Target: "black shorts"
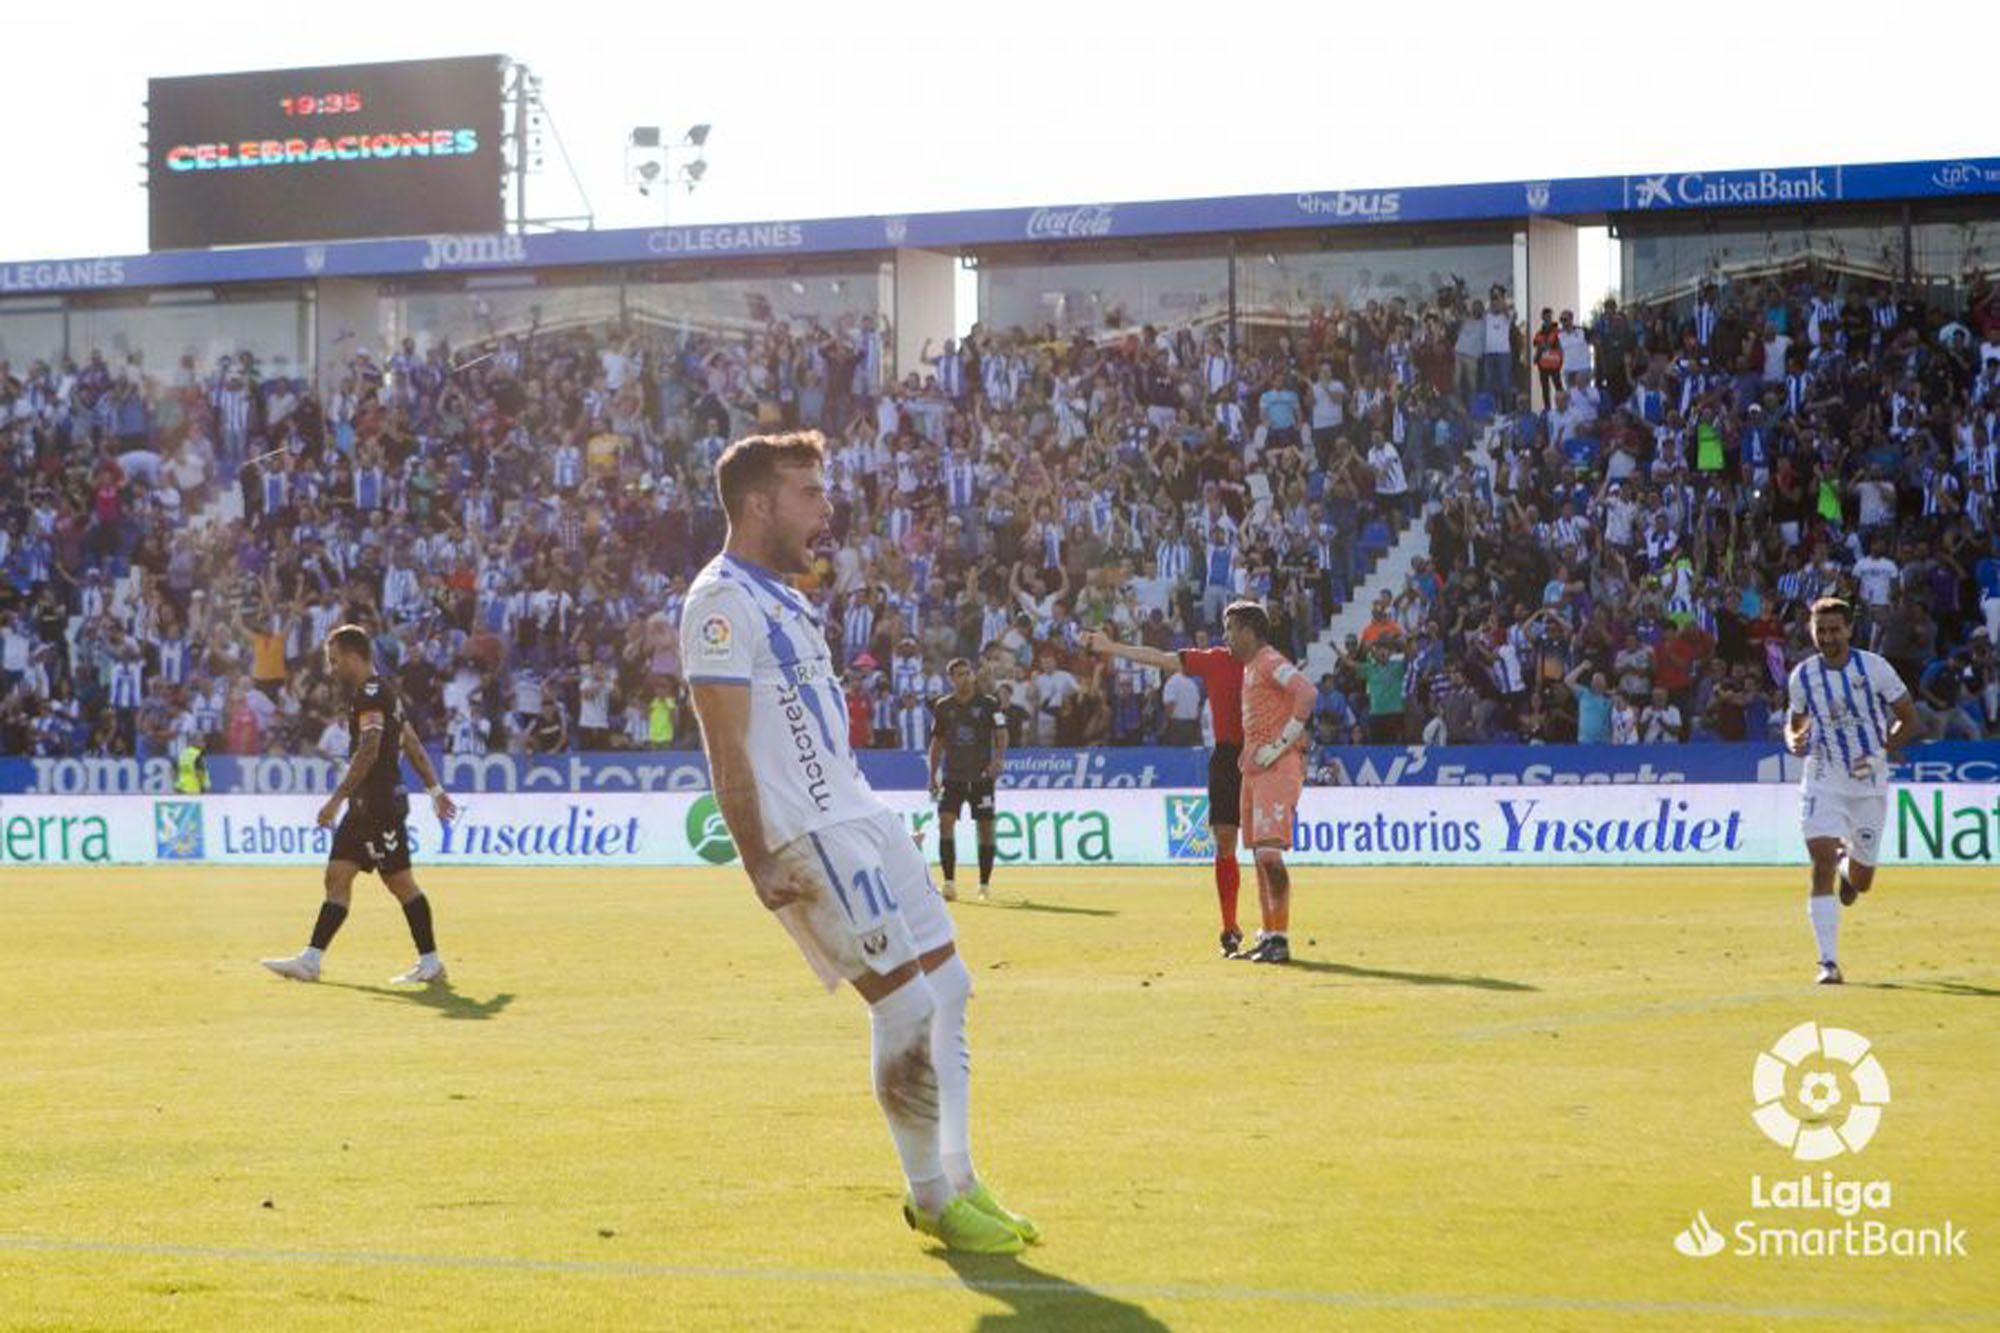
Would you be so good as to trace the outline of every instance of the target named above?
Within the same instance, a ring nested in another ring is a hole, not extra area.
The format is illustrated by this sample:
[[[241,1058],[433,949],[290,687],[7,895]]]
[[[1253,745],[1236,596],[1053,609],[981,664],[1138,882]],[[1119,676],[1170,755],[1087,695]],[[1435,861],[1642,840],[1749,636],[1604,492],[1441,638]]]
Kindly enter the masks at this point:
[[[995,816],[995,786],[993,781],[983,779],[969,782],[946,780],[941,784],[938,808],[940,813],[960,814],[965,804],[970,803],[974,819],[989,820]]]
[[[362,871],[376,873],[384,877],[410,869],[412,863],[406,821],[409,807],[407,797],[399,796],[378,803],[352,799],[335,832],[328,861],[346,861],[358,865]]]
[[[1241,820],[1241,773],[1240,766],[1241,746],[1237,744],[1218,743],[1211,752],[1208,771],[1209,823],[1211,827],[1218,825],[1236,826]]]

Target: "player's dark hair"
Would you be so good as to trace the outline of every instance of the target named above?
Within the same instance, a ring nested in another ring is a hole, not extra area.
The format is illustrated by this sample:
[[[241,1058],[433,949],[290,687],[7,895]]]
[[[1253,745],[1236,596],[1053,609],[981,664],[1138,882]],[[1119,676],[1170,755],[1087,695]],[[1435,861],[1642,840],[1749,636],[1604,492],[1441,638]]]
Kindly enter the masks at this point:
[[[1854,618],[1853,609],[1845,600],[1834,596],[1824,596],[1810,604],[1809,615],[1831,614],[1839,616],[1844,622],[1851,626]]]
[[[720,456],[715,466],[718,496],[728,517],[733,521],[739,517],[744,499],[752,492],[768,488],[776,481],[780,467],[801,467],[823,464],[825,457],[825,438],[817,431],[808,430],[781,434],[749,436],[730,444]]]
[[[372,640],[367,631],[357,624],[342,624],[329,633],[326,642],[327,646],[337,652],[347,655],[357,655],[372,659]]]
[[[1234,602],[1225,607],[1223,618],[1225,627],[1239,623],[1251,629],[1261,642],[1268,644],[1271,639],[1271,625],[1268,612],[1260,602],[1245,599]]]

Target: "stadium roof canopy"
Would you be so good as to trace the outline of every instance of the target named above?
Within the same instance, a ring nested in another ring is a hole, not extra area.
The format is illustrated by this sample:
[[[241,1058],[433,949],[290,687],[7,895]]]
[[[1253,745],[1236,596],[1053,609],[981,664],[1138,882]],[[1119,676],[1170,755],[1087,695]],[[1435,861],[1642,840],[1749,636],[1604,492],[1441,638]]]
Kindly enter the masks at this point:
[[[1044,207],[515,235],[436,236],[0,263],[0,295],[399,275],[762,258],[907,249],[958,251],[1027,243],[1060,246],[1079,241],[1319,230],[1392,224],[1454,223],[1544,217],[1579,223],[1705,211],[1794,210],[1822,205],[2000,198],[2000,158],[1977,158],[1878,164],[1801,166],[1356,190],[1331,190],[1164,201],[1068,204]]]

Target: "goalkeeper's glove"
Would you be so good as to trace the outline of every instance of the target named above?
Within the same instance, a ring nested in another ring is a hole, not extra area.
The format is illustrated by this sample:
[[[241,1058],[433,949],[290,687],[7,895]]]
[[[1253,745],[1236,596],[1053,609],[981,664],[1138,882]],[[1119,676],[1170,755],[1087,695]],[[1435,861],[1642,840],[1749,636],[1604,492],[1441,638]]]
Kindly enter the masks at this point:
[[[1287,723],[1277,740],[1260,746],[1253,754],[1253,760],[1259,769],[1269,768],[1293,746],[1304,732],[1305,722],[1294,716]]]

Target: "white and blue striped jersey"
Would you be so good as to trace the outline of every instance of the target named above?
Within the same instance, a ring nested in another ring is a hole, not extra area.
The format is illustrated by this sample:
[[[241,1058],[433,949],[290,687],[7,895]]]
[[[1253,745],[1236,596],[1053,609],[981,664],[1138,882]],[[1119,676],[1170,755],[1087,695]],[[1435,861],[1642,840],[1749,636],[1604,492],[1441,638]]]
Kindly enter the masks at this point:
[[[981,629],[981,650],[1003,638],[1013,623],[1008,607],[989,605],[982,614]]]
[[[742,685],[751,691],[746,751],[756,774],[765,841],[774,850],[810,833],[843,822],[875,816],[889,809],[865,782],[849,744],[847,706],[821,621],[807,599],[770,571],[723,553],[709,563],[690,586],[681,623],[681,657],[690,684]]]
[[[896,713],[899,748],[904,751],[921,752],[926,750],[929,744],[931,729],[931,715],[929,702],[919,702],[899,706]]]
[[[872,640],[876,613],[868,603],[856,600],[847,610],[843,618],[843,651],[847,662],[851,664],[859,655],[868,650]],[[693,589],[690,588],[690,602]]]
[[[189,661],[189,647],[185,636],[176,636],[158,641],[157,646],[161,679],[168,684],[177,686],[186,683]]]
[[[974,507],[979,499],[978,470],[976,464],[968,459],[961,458],[950,462],[944,469],[944,481],[950,510],[961,511]]]
[[[122,709],[135,709],[139,707],[144,697],[143,674],[143,663],[135,658],[113,661],[109,673],[109,700],[112,707]]]
[[[934,370],[939,390],[949,397],[955,399],[964,397],[965,385],[964,365],[962,356],[954,351],[940,354],[934,361]]]
[[[1832,794],[1871,795],[1886,791],[1889,769],[1886,740],[1894,717],[1894,705],[1908,695],[1908,689],[1883,656],[1852,648],[1844,665],[1836,669],[1817,653],[1795,666],[1789,681],[1790,712],[1810,718],[1809,749],[1803,786]]]

